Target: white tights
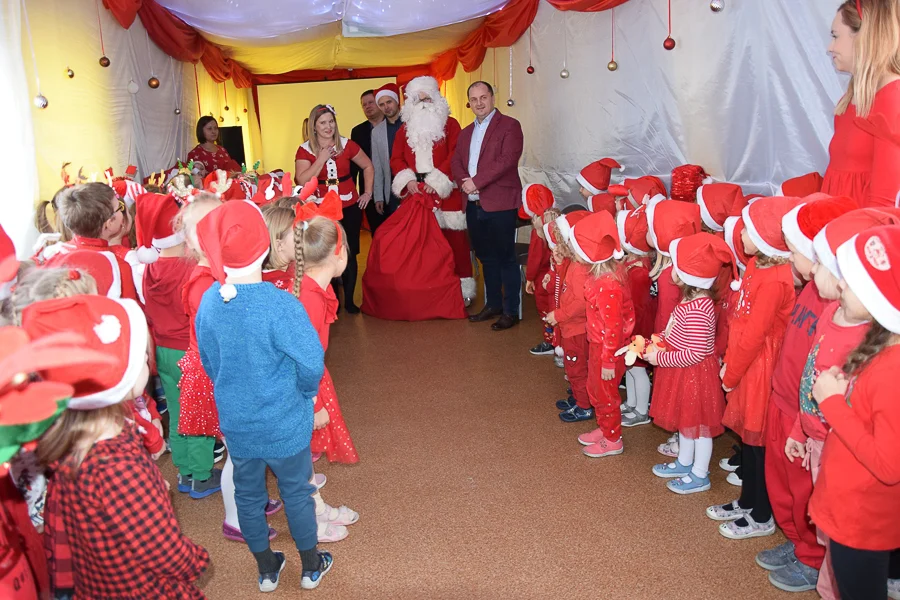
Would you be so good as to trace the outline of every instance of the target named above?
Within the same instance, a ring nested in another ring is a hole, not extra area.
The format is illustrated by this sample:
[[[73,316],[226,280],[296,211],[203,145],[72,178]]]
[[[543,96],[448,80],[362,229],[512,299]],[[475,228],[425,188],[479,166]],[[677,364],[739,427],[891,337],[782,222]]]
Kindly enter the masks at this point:
[[[629,408],[633,409],[643,415],[648,414],[651,391],[651,386],[648,374],[646,368],[634,366],[629,368],[626,372],[626,402]]]
[[[703,478],[708,476],[709,472],[709,465],[712,457],[713,443],[712,438],[704,437],[693,439],[685,437],[683,434],[679,434],[679,446],[678,463],[682,465],[689,465],[693,464],[692,472],[696,477]]]

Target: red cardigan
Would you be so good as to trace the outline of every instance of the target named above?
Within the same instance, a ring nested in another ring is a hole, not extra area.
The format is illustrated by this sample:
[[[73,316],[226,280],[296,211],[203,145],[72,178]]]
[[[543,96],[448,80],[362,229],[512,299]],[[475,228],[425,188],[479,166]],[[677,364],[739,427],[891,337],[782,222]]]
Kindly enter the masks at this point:
[[[572,260],[567,269],[560,297],[560,305],[554,315],[559,324],[562,336],[568,338],[586,333],[586,312],[585,285],[590,275],[589,266]]]
[[[592,347],[600,347],[599,356],[591,355],[591,361],[600,361],[602,368],[614,369],[617,363],[623,362],[624,358],[615,356],[616,351],[625,345],[634,328],[635,317],[634,308],[627,285],[623,285],[620,274],[609,273],[596,278],[589,277],[584,286],[584,297],[587,303],[586,318],[588,340]]]
[[[851,548],[878,551],[900,548],[900,524],[896,509],[900,504],[900,405],[896,397],[896,374],[900,366],[900,346],[895,345],[883,349],[852,381],[846,398],[836,395],[826,399],[818,406],[833,429],[826,439],[821,461],[820,473],[810,503],[810,513],[813,521],[832,539]]]
[[[532,229],[529,246],[525,277],[526,281],[530,281],[534,283],[536,287],[541,285],[543,276],[550,271],[551,252],[546,241],[540,238],[537,234],[536,230]]]

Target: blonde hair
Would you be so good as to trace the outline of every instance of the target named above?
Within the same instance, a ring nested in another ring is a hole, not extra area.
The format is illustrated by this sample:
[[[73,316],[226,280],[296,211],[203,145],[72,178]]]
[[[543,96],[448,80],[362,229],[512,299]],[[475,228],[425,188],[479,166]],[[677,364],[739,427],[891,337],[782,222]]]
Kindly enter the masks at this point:
[[[116,196],[115,191],[105,183],[91,182],[68,188],[61,194],[57,200],[58,213],[63,223],[73,234],[91,238],[99,238],[102,233],[104,224],[118,212],[112,206],[111,202]]]
[[[319,265],[335,254],[339,233],[342,241],[342,246],[347,247],[347,237],[340,223],[321,216],[317,216],[306,222],[298,222],[294,230],[295,254],[295,269],[294,294],[299,299],[302,279],[305,271],[308,267],[314,267]]]
[[[887,329],[875,320],[872,320],[862,342],[854,349],[849,354],[843,367],[843,371],[846,375],[851,376],[861,370],[878,354],[886,347],[890,344],[893,336],[892,332]]]
[[[21,314],[27,306],[40,301],[89,294],[97,294],[98,290],[95,279],[86,271],[81,269],[59,268],[38,268],[33,266],[21,271],[9,300],[10,313],[7,317],[18,326],[21,326]]]
[[[714,303],[717,299],[717,291],[713,289],[706,289],[690,285],[681,280],[676,286],[681,290],[681,299],[684,301],[690,301],[703,296],[710,297]]]
[[[649,275],[652,281],[657,281],[664,270],[672,264],[672,259],[662,254],[661,252],[657,251],[654,264],[650,271]]]
[[[292,228],[295,215],[293,210],[275,205],[268,205],[263,210],[263,216],[269,232],[270,244],[270,248],[262,267],[268,270],[284,270],[289,266],[289,262],[284,261],[278,254],[276,250],[276,243],[283,240]]]
[[[847,90],[836,106],[835,114],[843,115],[850,104],[855,104],[857,116],[866,118],[871,110],[876,94],[890,75],[900,75],[900,7],[897,0],[858,0],[863,13],[862,19],[857,11],[857,0],[845,0],[838,9],[842,22],[854,32],[855,36],[853,42],[855,57],[852,75]]]
[[[37,449],[38,460],[45,466],[62,460],[72,468],[71,479],[75,478],[82,463],[90,450],[103,434],[112,428],[121,430],[130,412],[128,404],[123,402],[93,410],[65,410],[40,440]]]
[[[591,275],[595,278],[599,278],[601,275],[612,273],[617,274],[619,269],[620,261],[615,259],[611,259],[598,264],[592,264],[590,270]]]
[[[325,114],[331,114],[334,119],[335,124],[333,141],[336,153],[340,153],[343,149],[341,138],[335,114],[333,110],[324,105],[317,105],[311,111],[308,120],[307,129],[308,141],[312,155],[317,155],[320,150],[315,129],[316,122]]]
[[[309,118],[308,117],[304,119],[302,126],[302,137],[304,143],[309,140],[309,130],[308,126],[309,122]]]
[[[182,207],[173,224],[173,230],[178,231],[183,231],[188,250],[197,258],[204,257],[198,241],[196,231],[199,221],[210,212],[222,204],[221,200],[212,193],[202,192],[193,198],[191,202]]]
[[[295,206],[301,199],[297,196],[287,196],[278,199],[266,206],[276,206],[282,208],[287,208],[293,211]]]
[[[756,256],[756,267],[759,269],[763,269],[782,265],[789,264],[790,260],[789,258],[775,257],[771,257],[760,252],[754,256]]]
[[[63,187],[55,193],[52,199],[42,201],[36,206],[35,213],[35,227],[41,233],[59,233],[61,237],[61,241],[66,242],[70,241],[73,237],[71,232],[62,221],[59,212],[59,198],[69,188]],[[47,214],[47,208],[51,208],[53,212],[52,223]]]

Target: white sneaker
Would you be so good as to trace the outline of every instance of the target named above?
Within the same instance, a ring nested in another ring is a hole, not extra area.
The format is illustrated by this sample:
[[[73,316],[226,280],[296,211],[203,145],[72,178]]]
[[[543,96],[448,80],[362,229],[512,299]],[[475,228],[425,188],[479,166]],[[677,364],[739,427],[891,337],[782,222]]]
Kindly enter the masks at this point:
[[[742,518],[746,520],[747,525],[743,526],[738,525],[737,520],[719,524],[719,530],[720,534],[727,538],[738,540],[773,535],[776,531],[775,521],[772,517],[767,521],[763,523],[758,523],[754,521],[748,512]]]
[[[888,597],[892,600],[900,600],[900,579],[888,579]]]
[[[721,469],[725,471],[730,473],[735,471],[739,467],[730,463],[728,458],[724,458],[719,461],[719,465]]]
[[[738,487],[742,487],[742,479],[738,476],[736,472],[732,472],[726,477],[726,481],[730,484]]]

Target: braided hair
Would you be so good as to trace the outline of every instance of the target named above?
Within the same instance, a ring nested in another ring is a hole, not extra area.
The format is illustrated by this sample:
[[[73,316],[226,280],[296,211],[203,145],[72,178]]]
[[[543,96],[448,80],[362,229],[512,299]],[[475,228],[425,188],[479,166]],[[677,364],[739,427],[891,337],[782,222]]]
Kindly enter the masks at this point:
[[[335,254],[339,238],[343,247],[347,248],[346,235],[340,223],[331,220],[325,217],[318,216],[306,221],[297,223],[294,230],[295,254],[295,268],[294,295],[299,298],[302,279],[307,268],[318,266]]]

